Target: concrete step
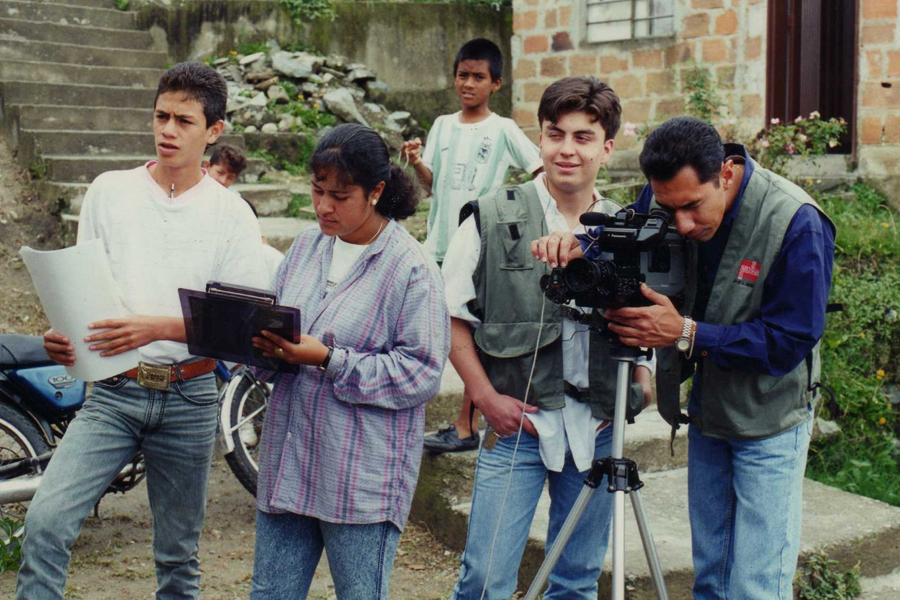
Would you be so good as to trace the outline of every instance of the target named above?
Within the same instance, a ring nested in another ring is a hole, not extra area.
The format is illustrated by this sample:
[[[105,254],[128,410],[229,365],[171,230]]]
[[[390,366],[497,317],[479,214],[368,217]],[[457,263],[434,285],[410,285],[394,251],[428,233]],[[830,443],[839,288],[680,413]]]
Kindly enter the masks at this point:
[[[152,123],[152,95],[149,95],[150,104],[140,108],[123,108],[39,105],[14,105],[8,107],[10,113],[16,113],[20,129],[27,130],[102,130],[113,124],[117,131],[146,132],[151,131]]]
[[[253,202],[261,218],[281,219],[292,193],[283,186],[275,184],[255,184],[237,183],[231,189]],[[57,210],[70,215],[79,215],[84,197],[90,183],[64,183],[47,180],[36,181],[36,187],[39,197]],[[285,223],[275,223],[273,234],[277,237],[288,237],[292,239],[299,230],[294,227],[289,227],[288,223],[298,219],[286,219]]]
[[[252,203],[260,217],[283,216],[290,202],[292,195],[291,191],[282,185],[253,183],[236,183],[231,189]]]
[[[267,237],[268,243],[283,252],[288,250],[297,234],[306,229],[313,227],[317,227],[317,222],[313,220],[302,219],[283,217],[261,217],[259,220],[262,234]]]
[[[857,600],[897,600],[900,596],[900,567],[891,573],[877,577],[865,577],[861,579],[862,589],[862,593]]]
[[[6,18],[45,22],[68,25],[118,29],[135,29],[135,13],[116,10],[111,6],[103,8],[46,2],[37,2],[25,0],[0,0],[0,13]]]
[[[69,44],[103,48],[114,48],[148,50],[153,47],[153,39],[149,32],[130,29],[116,29],[25,20],[19,18],[11,18],[6,12],[0,12],[0,34],[14,36],[27,40],[53,42],[64,41]],[[166,48],[157,48],[164,51]]]
[[[156,89],[158,81],[164,70],[156,68],[132,68],[89,66],[31,61],[5,60],[0,63],[0,81],[29,81],[53,83],[70,83],[94,85],[139,87]]]
[[[167,58],[166,53],[141,50],[132,50],[117,48],[100,48],[64,43],[57,43],[16,39],[11,36],[0,34],[0,60],[32,61],[93,66],[103,66],[131,68],[150,68],[165,69]]]
[[[875,576],[891,572],[900,562],[900,508],[838,490],[807,479],[804,483],[804,509],[801,554],[822,553],[839,560],[843,568],[851,567],[859,560],[864,575]],[[689,600],[693,577],[687,499],[687,468],[640,474],[645,486],[641,492],[649,526],[653,535],[671,600]],[[470,461],[448,461],[446,456],[424,458],[411,518],[423,521],[439,540],[454,550],[461,551],[464,547],[474,468]],[[629,596],[629,600],[648,600],[655,598],[645,556],[632,509],[626,508],[625,570],[635,589]],[[527,589],[543,560],[549,509],[549,496],[545,488],[536,512],[519,575],[520,589]],[[609,596],[611,557],[609,551],[601,581],[601,598]],[[438,462],[446,463],[442,469],[432,468]]]
[[[125,131],[61,130],[23,130],[19,131],[17,151],[20,163],[28,165],[40,154],[76,155],[86,157],[108,155],[136,155],[155,152],[154,135],[146,128],[143,132]],[[239,134],[228,134],[219,138],[225,143],[243,147],[243,136]],[[108,123],[115,126],[115,121]]]
[[[98,107],[137,108],[152,112],[156,91],[156,83],[152,88],[144,87],[128,87],[117,85],[90,85],[86,84],[28,81],[0,81],[0,100],[4,106],[29,104],[44,105]]]
[[[89,7],[91,8],[112,9],[116,9],[113,0],[53,0],[54,3],[58,4]]]
[[[132,169],[156,158],[150,154],[126,156],[122,155],[98,156],[91,157],[66,155],[46,155],[42,157],[45,162],[46,170],[46,180],[63,183],[90,183],[100,174],[106,171]],[[248,159],[248,165],[243,175],[245,181],[255,181],[270,168],[262,159]]]

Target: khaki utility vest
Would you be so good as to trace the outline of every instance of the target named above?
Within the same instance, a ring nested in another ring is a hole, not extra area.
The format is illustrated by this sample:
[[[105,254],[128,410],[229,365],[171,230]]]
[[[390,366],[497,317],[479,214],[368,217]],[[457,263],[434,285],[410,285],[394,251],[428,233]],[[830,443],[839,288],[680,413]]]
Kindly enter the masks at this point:
[[[824,215],[823,211],[801,188],[753,162],[754,169],[746,188],[715,278],[705,315],[693,315],[696,298],[696,277],[689,277],[684,312],[703,322],[728,326],[753,320],[759,316],[765,281],[780,253],[784,237],[797,210],[805,204],[811,205]],[[701,413],[695,422],[706,436],[725,439],[769,437],[802,423],[809,418],[809,410],[818,398],[814,385],[820,378],[820,355],[818,342],[807,358],[791,372],[779,377],[739,370],[723,369],[706,357],[693,354],[702,377],[699,393]],[[660,414],[677,430],[679,422],[688,422],[681,413],[679,388],[685,363],[684,357],[672,347],[657,349],[657,395]],[[696,244],[689,244],[687,274],[698,273]],[[654,198],[651,204],[658,207]]]
[[[563,371],[562,317],[560,307],[545,299],[540,287],[540,277],[550,271],[549,267],[535,260],[530,253],[531,241],[549,234],[535,183],[529,182],[522,185],[503,188],[463,207],[462,218],[474,212],[478,221],[481,240],[481,254],[474,276],[476,298],[471,307],[483,322],[473,334],[482,364],[496,392],[525,401],[527,382],[534,362],[534,374],[526,402],[545,410],[561,409],[565,403]],[[609,342],[592,328],[589,345],[589,387],[576,400],[589,402],[593,416],[598,419],[614,419],[617,361],[609,357]],[[637,414],[643,406],[643,393],[640,384],[629,382],[628,419]],[[538,347],[536,362],[533,354]]]

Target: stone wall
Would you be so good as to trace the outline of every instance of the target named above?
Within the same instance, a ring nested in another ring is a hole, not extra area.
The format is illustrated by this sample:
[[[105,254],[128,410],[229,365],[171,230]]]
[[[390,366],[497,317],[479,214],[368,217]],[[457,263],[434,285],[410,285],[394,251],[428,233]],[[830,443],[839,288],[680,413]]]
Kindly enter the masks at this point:
[[[860,0],[860,22],[859,33],[860,47],[858,101],[858,168],[860,175],[878,182],[894,203],[900,210],[900,180],[897,176],[900,163],[900,23],[898,19],[898,0]]]
[[[452,63],[458,48],[471,38],[486,37],[498,43],[506,56],[504,79],[510,81],[511,11],[509,7],[496,9],[486,5],[470,5],[459,3],[415,3],[335,2],[335,21],[319,20],[294,27],[288,13],[277,0],[146,0],[138,6],[139,23],[153,32],[157,45],[168,49],[172,61],[204,58],[214,54],[222,55],[244,43],[275,39],[283,46],[299,43],[328,54],[340,54],[355,62],[362,62],[377,72],[378,79],[391,87],[384,103],[391,108],[409,110],[417,117],[431,121],[438,115],[459,110],[459,104],[453,89]],[[492,102],[492,109],[504,115],[510,115],[512,88],[504,84]]]
[[[679,72],[696,60],[710,67],[727,107],[728,116],[743,135],[753,135],[765,125],[765,72],[766,0],[675,0],[674,32],[671,36],[601,43],[585,42],[585,3],[554,0],[513,0],[513,38],[511,44],[514,63],[513,116],[527,133],[535,139],[538,133],[536,111],[541,94],[548,84],[563,76],[592,74],[611,85],[623,102],[623,120],[639,124],[658,122],[683,113],[684,97],[679,91]],[[636,166],[637,139],[619,134],[611,167]]]

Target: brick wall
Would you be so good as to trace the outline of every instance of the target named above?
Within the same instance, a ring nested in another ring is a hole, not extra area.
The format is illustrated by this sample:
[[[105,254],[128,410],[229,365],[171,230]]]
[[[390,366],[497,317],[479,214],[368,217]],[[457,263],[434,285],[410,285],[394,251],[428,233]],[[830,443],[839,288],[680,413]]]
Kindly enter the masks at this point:
[[[859,141],[864,147],[900,143],[900,25],[898,21],[898,0],[861,0],[860,15],[859,105],[858,109]]]
[[[582,0],[513,0],[513,34],[511,49],[514,63],[513,78],[513,116],[528,134],[536,139],[538,133],[536,112],[541,93],[547,85],[562,76],[592,74],[611,85],[622,99],[624,120],[636,123],[660,122],[684,112],[684,97],[679,91],[679,71],[694,61],[704,63],[715,76],[729,116],[744,135],[752,135],[765,125],[765,70],[766,0],[675,0],[673,36],[591,44],[583,41],[586,15]],[[617,148],[622,159],[633,158],[637,139],[619,134]]]

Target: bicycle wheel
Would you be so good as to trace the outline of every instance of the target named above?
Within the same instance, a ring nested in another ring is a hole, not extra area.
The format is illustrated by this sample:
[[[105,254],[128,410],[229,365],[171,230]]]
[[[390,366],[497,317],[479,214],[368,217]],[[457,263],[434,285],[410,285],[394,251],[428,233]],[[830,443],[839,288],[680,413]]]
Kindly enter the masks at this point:
[[[0,466],[5,466],[24,458],[35,458],[50,451],[50,447],[46,442],[38,427],[25,415],[17,409],[4,403],[0,402]],[[0,517],[23,518],[27,504],[20,502],[3,505],[0,509]],[[36,474],[40,472],[40,467],[36,467]]]
[[[225,456],[226,462],[241,484],[255,497],[257,489],[257,482],[259,469],[257,459],[269,392],[271,388],[265,383],[256,384],[250,376],[242,374],[235,393],[228,419],[227,430],[234,444],[234,451]]]

